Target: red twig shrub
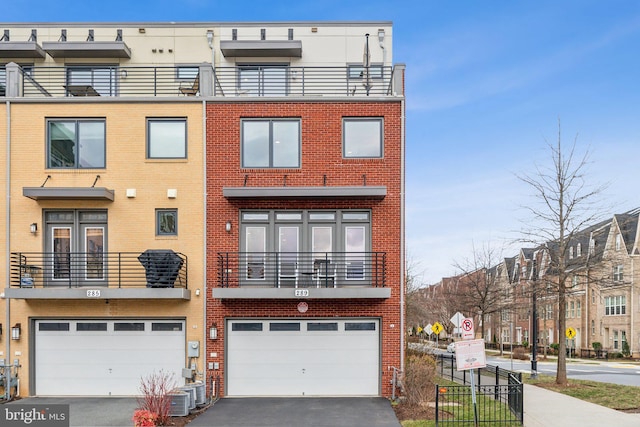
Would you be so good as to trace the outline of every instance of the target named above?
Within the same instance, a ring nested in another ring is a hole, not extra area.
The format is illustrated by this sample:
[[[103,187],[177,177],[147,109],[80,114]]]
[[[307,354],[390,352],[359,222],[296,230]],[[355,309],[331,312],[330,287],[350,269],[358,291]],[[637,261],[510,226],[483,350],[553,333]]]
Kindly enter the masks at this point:
[[[132,420],[134,421],[134,427],[157,427],[157,414],[151,412],[147,410],[138,409],[134,413]]]
[[[167,425],[170,417],[171,401],[170,393],[176,389],[176,383],[172,374],[162,371],[153,373],[141,379],[140,391],[142,396],[137,398],[137,402],[140,410],[147,411],[155,415],[155,424],[147,424],[150,426],[162,426]]]

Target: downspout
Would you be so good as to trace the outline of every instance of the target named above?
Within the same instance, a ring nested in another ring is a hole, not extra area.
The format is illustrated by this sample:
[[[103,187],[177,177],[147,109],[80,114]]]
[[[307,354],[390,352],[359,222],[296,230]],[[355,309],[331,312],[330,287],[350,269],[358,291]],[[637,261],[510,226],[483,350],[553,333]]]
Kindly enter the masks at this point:
[[[203,163],[203,203],[202,207],[203,211],[203,242],[202,246],[203,266],[202,274],[203,280],[203,296],[204,300],[203,305],[203,330],[202,334],[204,346],[203,346],[202,370],[203,374],[202,378],[206,391],[207,377],[207,367],[208,341],[208,326],[206,314],[207,314],[207,300],[209,290],[207,284],[207,196],[207,172],[206,168],[207,164],[206,135],[206,125],[207,119],[206,102],[203,98],[202,105],[202,125]]]
[[[401,151],[400,155],[401,163],[401,189],[400,193],[401,201],[400,211],[401,229],[401,267],[401,281],[400,304],[401,311],[400,328],[400,340],[401,345],[400,356],[401,357],[400,370],[404,373],[405,357],[405,332],[406,334],[405,317],[406,267],[406,262],[405,215],[405,136],[405,106],[406,98],[404,90],[404,82],[405,74],[403,69],[402,78],[402,83],[403,87],[401,103]]]
[[[5,219],[5,266],[6,270],[5,275],[5,291],[3,296],[5,299],[6,312],[5,329],[6,353],[4,357],[6,366],[10,364],[11,339],[9,334],[11,333],[10,322],[10,300],[6,295],[10,287],[10,201],[11,195],[10,190],[11,152],[10,148],[11,144],[11,105],[8,99],[6,103],[6,186],[5,190],[6,194]],[[5,384],[9,385],[11,369],[5,369]],[[5,387],[5,400],[9,401],[10,395],[11,387]]]

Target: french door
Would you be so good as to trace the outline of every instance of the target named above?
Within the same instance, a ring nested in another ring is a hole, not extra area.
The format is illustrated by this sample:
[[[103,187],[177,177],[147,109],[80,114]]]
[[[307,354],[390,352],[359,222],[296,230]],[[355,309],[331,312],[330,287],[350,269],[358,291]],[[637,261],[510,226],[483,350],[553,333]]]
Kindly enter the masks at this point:
[[[107,286],[107,211],[90,211],[70,210],[68,211],[53,211],[45,212],[46,231],[45,236],[45,257],[44,262],[45,282],[46,286]]]

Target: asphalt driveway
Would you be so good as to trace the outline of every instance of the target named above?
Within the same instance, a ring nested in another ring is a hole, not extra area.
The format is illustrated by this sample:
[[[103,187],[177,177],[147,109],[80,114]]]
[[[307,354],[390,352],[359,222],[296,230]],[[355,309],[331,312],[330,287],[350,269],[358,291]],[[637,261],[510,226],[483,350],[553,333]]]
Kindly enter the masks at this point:
[[[399,427],[400,425],[388,400],[383,398],[305,398],[228,398],[222,399],[190,423],[188,427],[281,427],[285,426],[296,427]]]
[[[306,398],[229,398],[221,399],[191,422],[188,427],[361,427],[399,427],[400,425],[388,400],[383,398]],[[133,425],[132,416],[137,405],[136,398],[106,397],[102,398],[57,397],[31,397],[8,403],[6,405],[23,404],[69,404],[69,418],[71,427],[129,427]]]

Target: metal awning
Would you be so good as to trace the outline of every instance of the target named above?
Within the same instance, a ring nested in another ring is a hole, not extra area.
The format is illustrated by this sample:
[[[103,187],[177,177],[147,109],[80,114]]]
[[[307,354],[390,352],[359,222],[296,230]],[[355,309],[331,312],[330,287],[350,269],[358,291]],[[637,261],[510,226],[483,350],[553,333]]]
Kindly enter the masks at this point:
[[[23,187],[23,195],[34,200],[89,200],[114,201],[114,190],[109,189],[102,187]]]
[[[341,197],[350,198],[371,198],[382,199],[386,197],[387,191],[386,186],[344,186],[340,187],[223,187],[223,196],[226,198],[337,198]]]
[[[33,58],[44,59],[46,55],[44,50],[37,42],[29,41],[22,42],[22,41],[0,42],[0,58]]]
[[[43,48],[48,54],[54,58],[131,58],[131,49],[122,41],[96,42],[97,41],[70,42],[43,42]]]
[[[302,42],[299,40],[260,40],[254,41],[240,40],[224,40],[219,43],[221,51],[225,57],[302,57]]]

